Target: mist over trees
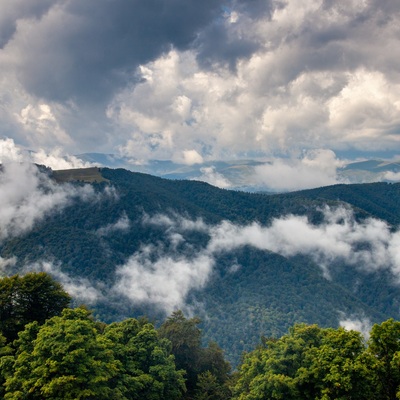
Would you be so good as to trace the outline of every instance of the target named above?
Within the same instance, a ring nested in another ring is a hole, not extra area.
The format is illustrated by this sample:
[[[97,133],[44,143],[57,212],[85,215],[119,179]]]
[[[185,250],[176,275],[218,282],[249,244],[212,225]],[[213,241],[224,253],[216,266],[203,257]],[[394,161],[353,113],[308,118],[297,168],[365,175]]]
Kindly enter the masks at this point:
[[[217,342],[224,350],[227,359],[236,367],[243,351],[251,351],[262,336],[281,337],[295,323],[317,324],[323,327],[338,327],[342,320],[364,318],[373,323],[400,317],[398,302],[400,287],[397,283],[399,267],[398,255],[399,247],[400,184],[339,185],[300,192],[271,195],[222,190],[202,182],[168,180],[119,169],[95,168],[65,171],[37,170],[32,166],[30,170],[35,188],[26,191],[25,179],[9,176],[6,193],[7,215],[0,244],[0,269],[8,275],[29,271],[46,271],[61,282],[72,298],[72,305],[87,304],[97,318],[108,323],[118,320],[146,315],[159,324],[176,309],[188,310],[202,319],[201,328],[204,343]],[[37,204],[41,211],[30,225],[26,227],[24,215]],[[48,209],[32,200],[44,194],[52,206]]]

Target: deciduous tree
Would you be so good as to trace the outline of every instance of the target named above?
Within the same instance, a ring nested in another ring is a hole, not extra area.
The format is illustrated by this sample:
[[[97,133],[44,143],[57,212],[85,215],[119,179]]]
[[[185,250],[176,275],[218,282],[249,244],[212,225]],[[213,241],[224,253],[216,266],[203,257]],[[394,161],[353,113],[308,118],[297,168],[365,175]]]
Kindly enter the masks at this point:
[[[16,275],[0,279],[0,330],[9,342],[14,341],[17,337],[19,332],[23,330],[26,324],[36,321],[41,325],[47,319],[60,314],[62,310],[68,306],[71,299],[68,293],[64,291],[61,285],[45,272],[38,273],[29,273],[23,276]]]

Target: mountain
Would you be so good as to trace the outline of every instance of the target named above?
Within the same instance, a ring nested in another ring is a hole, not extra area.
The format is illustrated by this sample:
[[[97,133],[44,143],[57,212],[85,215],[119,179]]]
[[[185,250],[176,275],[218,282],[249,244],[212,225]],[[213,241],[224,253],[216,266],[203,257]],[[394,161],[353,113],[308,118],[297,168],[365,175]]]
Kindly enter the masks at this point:
[[[380,181],[392,181],[391,176],[400,172],[400,161],[393,162],[378,160],[366,160],[368,161],[353,162],[348,164],[340,169],[338,173],[341,178],[352,183],[364,183]]]
[[[214,340],[224,349],[229,360],[236,366],[242,352],[254,348],[261,336],[278,337],[296,322],[317,323],[323,326],[337,326],[342,321],[355,319],[379,322],[391,317],[400,319],[398,274],[400,241],[397,231],[400,221],[400,184],[381,183],[333,186],[304,191],[272,195],[220,189],[203,182],[186,180],[171,180],[121,169],[92,168],[83,170],[49,171],[50,177],[58,186],[68,188],[86,188],[87,196],[76,197],[61,210],[51,212],[30,230],[3,240],[0,249],[0,260],[13,259],[13,272],[29,269],[43,269],[54,274],[78,302],[87,302],[101,320],[110,321],[132,316],[147,315],[158,324],[177,307],[201,317],[205,341]]]
[[[269,161],[249,160],[211,161],[190,165],[175,163],[171,161],[153,160],[141,164],[138,160],[113,154],[91,153],[84,153],[76,157],[82,160],[99,166],[113,168],[123,168],[135,172],[139,172],[170,179],[194,179],[204,181],[220,187],[255,192],[265,190],[273,191],[273,189],[262,186],[257,178],[256,168],[269,163]],[[337,181],[349,183],[368,183],[384,181],[398,181],[399,177],[395,174],[400,173],[400,161],[367,160],[361,161],[349,162],[342,167],[337,169]]]

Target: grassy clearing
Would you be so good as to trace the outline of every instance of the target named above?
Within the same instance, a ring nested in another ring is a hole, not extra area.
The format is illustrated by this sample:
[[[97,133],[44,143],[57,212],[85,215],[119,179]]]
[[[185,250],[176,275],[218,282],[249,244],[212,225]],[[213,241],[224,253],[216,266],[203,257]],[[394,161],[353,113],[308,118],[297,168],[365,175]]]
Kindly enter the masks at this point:
[[[78,181],[90,183],[97,182],[110,182],[102,176],[100,168],[96,167],[91,167],[89,168],[73,169],[53,171],[52,177],[58,182],[69,182]]]

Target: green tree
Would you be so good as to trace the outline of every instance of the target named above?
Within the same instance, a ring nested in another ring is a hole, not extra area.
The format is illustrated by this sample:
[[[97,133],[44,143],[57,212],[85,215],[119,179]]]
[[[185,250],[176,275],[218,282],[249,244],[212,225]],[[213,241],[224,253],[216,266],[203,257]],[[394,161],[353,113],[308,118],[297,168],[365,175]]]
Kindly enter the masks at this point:
[[[235,387],[235,398],[242,400],[283,399],[292,400],[307,400],[360,399],[367,400],[371,398],[371,380],[370,373],[365,362],[365,346],[359,332],[347,331],[342,328],[336,329],[323,329],[315,325],[308,326],[300,324],[293,327],[288,334],[277,340],[265,340],[264,346],[246,355],[240,368],[238,381]]]
[[[12,374],[6,380],[5,386],[6,390],[5,399],[86,399],[124,399],[117,392],[110,389],[109,382],[118,372],[119,362],[114,359],[110,341],[98,332],[97,326],[86,309],[79,308],[77,309],[65,309],[61,316],[56,316],[48,320],[39,329],[37,324],[29,324],[25,330],[20,334],[19,345],[13,366]]]
[[[117,374],[113,379],[115,386],[126,399],[160,400],[165,399],[180,399],[185,389],[183,371],[176,371],[173,355],[168,352],[170,345],[166,339],[160,339],[152,324],[134,319],[128,319],[121,322],[113,323],[106,327],[104,334],[113,344],[114,355],[121,365]]]
[[[220,399],[227,399],[230,397],[227,388],[227,381],[229,377],[230,365],[224,358],[223,352],[215,342],[211,342],[208,347],[202,347],[201,342],[201,331],[198,326],[201,321],[197,318],[193,318],[187,319],[180,310],[173,313],[164,323],[159,329],[159,336],[168,339],[171,343],[172,354],[175,356],[175,361],[178,369],[183,369],[186,373],[186,378],[187,398],[191,398],[196,395],[199,396],[199,384],[203,387],[218,385],[218,390],[212,390],[213,399],[217,399],[217,393],[221,394]]]
[[[223,385],[214,374],[208,370],[207,371],[200,373],[197,378],[197,389],[195,390],[194,399],[197,400],[223,400],[230,399],[232,395],[230,388],[227,382]]]
[[[380,324],[375,324],[372,328],[369,343],[368,351],[376,362],[375,368],[374,385],[377,389],[375,398],[380,399],[391,400],[400,399],[400,322],[390,319]]]
[[[68,306],[71,299],[68,293],[63,290],[62,286],[46,273],[42,272],[40,273],[29,273],[21,277],[17,275],[0,279],[0,330],[9,342],[17,339],[18,333],[24,329],[25,325],[36,320],[40,325],[47,319],[60,314],[62,310]]]
[[[13,349],[6,343],[6,339],[0,332],[0,398],[4,398],[4,388],[3,386],[8,375],[7,373],[10,369],[11,364],[13,359],[12,354],[13,356]]]
[[[365,353],[366,347],[363,339],[360,333],[355,331],[348,331],[343,328],[334,329],[330,328],[321,330],[322,334],[320,346],[307,349],[305,357],[305,368],[300,368],[297,372],[298,383],[300,391],[306,390],[311,387],[310,396],[315,394],[315,398],[326,400],[331,399],[353,399],[366,400],[374,398],[375,392],[373,388],[372,378],[373,368],[371,368],[374,364],[372,358]]]
[[[189,395],[196,389],[197,374],[201,372],[199,362],[200,362],[201,342],[201,331],[198,327],[200,320],[196,318],[187,319],[180,310],[173,313],[162,325],[158,331],[160,337],[168,339],[171,343],[171,349],[172,353],[175,357],[175,361],[177,368],[186,371],[186,386]]]

